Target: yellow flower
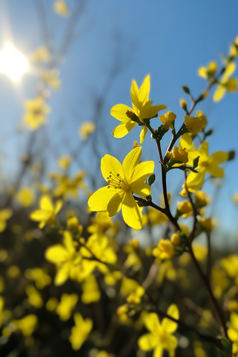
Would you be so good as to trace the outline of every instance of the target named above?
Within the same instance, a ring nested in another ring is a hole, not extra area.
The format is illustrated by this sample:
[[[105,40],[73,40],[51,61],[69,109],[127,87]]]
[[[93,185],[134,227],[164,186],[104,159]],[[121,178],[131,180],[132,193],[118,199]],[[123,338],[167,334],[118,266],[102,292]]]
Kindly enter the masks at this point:
[[[41,74],[42,79],[45,83],[48,86],[55,90],[60,90],[61,86],[61,82],[59,76],[59,71],[56,69],[47,70],[45,69]]]
[[[141,302],[141,298],[144,294],[145,293],[145,289],[141,286],[139,284],[136,280],[124,277],[122,281],[120,292],[121,295],[126,296],[127,296],[127,302],[131,304],[137,304]]]
[[[176,118],[176,116],[173,112],[169,111],[167,113],[159,117],[161,122],[164,124],[164,129],[169,129],[170,126],[172,129],[172,124]]]
[[[68,17],[69,15],[69,10],[67,4],[64,0],[56,0],[54,3],[53,8],[55,12],[56,13],[61,16],[64,17]]]
[[[68,169],[68,168],[70,165],[72,161],[73,160],[71,156],[67,155],[63,156],[61,156],[58,160],[57,162],[59,167],[63,169]]]
[[[50,108],[44,103],[44,99],[40,97],[36,97],[36,98],[30,101],[26,101],[25,104],[26,111],[27,111],[23,119],[24,124],[31,130],[33,131],[38,129],[39,127],[47,122],[47,118],[46,115],[50,112]]]
[[[153,255],[158,258],[163,259],[168,259],[172,257],[176,254],[176,250],[175,252],[174,247],[170,240],[161,239],[156,248],[153,249]]]
[[[68,320],[71,316],[73,310],[76,304],[77,304],[78,298],[77,294],[68,294],[66,293],[61,296],[61,300],[57,306],[56,311],[62,321],[64,321]]]
[[[237,90],[237,79],[235,78],[228,79],[232,75],[236,68],[236,64],[234,62],[230,62],[227,66],[223,75],[219,83],[215,92],[214,91],[213,100],[216,102],[220,101],[223,97],[225,95],[226,91],[233,92]]]
[[[21,190],[17,192],[16,197],[16,198],[20,203],[23,207],[27,207],[31,206],[34,202],[35,201],[35,197],[33,192],[32,189],[25,187],[24,187],[20,189]]]
[[[192,209],[192,205],[189,201],[185,200],[186,201],[178,202],[177,206],[177,210],[182,214],[182,218],[186,218],[192,215],[193,213]]]
[[[139,90],[137,84],[133,79],[131,90],[131,97],[133,109],[123,104],[120,104],[113,106],[110,112],[113,117],[122,122],[122,123],[113,130],[112,135],[117,138],[123,137],[129,133],[132,129],[134,127],[139,123],[142,125],[142,130],[140,136],[140,143],[143,143],[147,130],[145,119],[149,119],[157,116],[158,112],[161,110],[166,109],[166,105],[160,105],[152,106],[153,102],[149,100],[150,84],[150,75],[147,75],[144,80]]]
[[[84,320],[81,314],[75,312],[74,316],[75,326],[73,326],[71,330],[71,334],[69,338],[69,340],[74,350],[79,350],[87,338],[93,326],[93,323],[91,319],[86,319]]]
[[[31,305],[37,308],[39,308],[43,306],[43,301],[41,296],[37,289],[32,285],[27,285],[26,290],[25,288],[26,293],[28,296],[28,300]]]
[[[234,312],[232,312],[230,318],[230,326],[227,331],[229,339],[233,342],[232,345],[232,353],[233,355],[237,354],[238,350],[238,314]]]
[[[43,195],[45,196],[42,196],[39,203],[40,209],[34,211],[30,214],[30,218],[35,221],[40,222],[39,227],[39,228],[43,228],[46,224],[54,224],[56,221],[56,215],[60,210],[62,206],[62,201],[60,200],[56,201],[55,207],[50,197],[47,195]]]
[[[23,335],[26,336],[26,337],[31,335],[34,331],[36,327],[38,320],[36,315],[32,314],[26,316],[21,319],[18,320],[14,320],[10,323],[12,323],[16,329],[20,330]]]
[[[207,172],[213,177],[220,177],[220,178],[224,177],[224,171],[221,167],[217,166],[222,163],[228,159],[228,154],[222,151],[216,152],[209,156],[208,153],[208,142],[203,142],[200,146],[196,155],[196,151],[192,153],[195,156],[199,156],[199,160],[197,168],[198,172],[197,173],[191,172],[189,174],[186,181],[187,188],[191,191],[195,191],[202,188],[205,176]]]
[[[71,233],[67,231],[64,232],[63,244],[57,244],[50,247],[46,250],[45,255],[46,259],[56,265],[57,271],[54,281],[55,285],[62,285],[68,278],[82,280],[92,272],[95,266],[93,262],[82,259],[80,252],[77,252],[75,247],[73,243],[73,239]]]
[[[210,79],[208,78],[213,77],[216,71],[218,66],[216,62],[214,61],[213,61],[209,63],[208,67],[203,67],[199,68],[198,75],[206,79]]]
[[[203,191],[196,191],[194,194],[196,200],[196,204],[200,207],[203,207],[207,205],[208,203],[209,205],[210,199],[206,197],[206,193]]]
[[[84,304],[89,304],[96,301],[100,300],[101,294],[98,285],[97,281],[94,275],[89,275],[86,279],[82,285],[82,289],[83,293],[82,294],[81,299]]]
[[[109,218],[108,212],[97,212],[95,219],[93,216],[91,219],[92,224],[88,226],[87,230],[88,230],[89,233],[95,233],[102,234],[104,231],[112,226],[112,222],[110,216]]]
[[[199,113],[199,115],[198,117],[194,117],[186,115],[184,118],[184,122],[189,131],[190,132],[194,135],[197,135],[197,133],[202,131],[205,127],[207,125],[207,121],[205,115],[203,115]]]
[[[154,169],[154,162],[150,161],[139,163],[142,151],[142,147],[135,147],[125,158],[122,165],[120,163],[117,159],[110,155],[105,155],[101,161],[101,169],[103,177],[107,181],[108,186],[102,188],[97,191],[90,197],[88,202],[89,208],[93,211],[108,211],[110,217],[116,215],[122,207],[122,213],[124,221],[131,227],[137,229],[141,229],[142,225],[142,216],[141,209],[138,205],[133,196],[133,193],[145,197],[150,195],[150,186],[144,182],[147,177],[151,175]]]
[[[188,152],[187,154],[186,149],[182,149],[181,147],[175,147],[174,145],[173,149],[172,156],[174,160],[182,163],[187,163],[188,161]]]
[[[163,350],[167,350],[170,357],[174,356],[177,345],[177,338],[171,335],[176,331],[177,327],[177,323],[165,317],[160,324],[158,316],[154,313],[150,313],[144,316],[144,322],[146,326],[150,333],[144,335],[139,338],[138,343],[140,349],[144,351],[149,351],[154,349],[153,357],[162,357],[163,353]],[[177,306],[173,304],[167,309],[167,314],[175,319],[179,319],[179,312]]]
[[[6,220],[8,220],[12,215],[12,211],[9,209],[2,209],[4,210],[0,210],[0,232],[4,231],[6,227]]]
[[[89,135],[90,136],[94,131],[95,133],[96,127],[94,123],[89,121],[84,121],[86,122],[83,122],[79,129],[79,136],[84,140],[88,139]]]
[[[45,47],[39,47],[32,53],[30,57],[32,61],[37,62],[49,62],[51,60],[51,56],[47,48]]]

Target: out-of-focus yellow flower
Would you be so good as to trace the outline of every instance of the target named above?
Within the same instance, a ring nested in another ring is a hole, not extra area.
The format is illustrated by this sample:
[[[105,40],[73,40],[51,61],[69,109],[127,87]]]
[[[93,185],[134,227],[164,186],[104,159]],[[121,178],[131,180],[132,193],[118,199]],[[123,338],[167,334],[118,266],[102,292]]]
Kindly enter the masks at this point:
[[[171,242],[175,245],[179,245],[180,243],[180,237],[178,233],[173,233],[175,234],[172,234],[171,238]]]
[[[35,197],[33,192],[32,189],[26,187],[22,187],[18,192],[17,191],[16,198],[20,203],[23,207],[27,207],[31,206],[34,202],[35,201]]]
[[[53,311],[55,310],[58,304],[58,299],[55,297],[51,297],[47,302],[45,306],[47,310],[52,312]]]
[[[18,278],[21,273],[19,267],[15,265],[10,266],[7,270],[7,276],[12,279],[14,279]]]
[[[108,351],[103,350],[101,351],[99,351],[96,355],[95,357],[115,357],[115,355],[107,352]]]
[[[154,256],[163,260],[164,259],[168,259],[176,255],[176,252],[173,245],[170,240],[162,239],[161,239],[156,248],[153,249],[153,254]]]
[[[212,230],[214,228],[214,224],[212,219],[211,217],[207,218],[202,217],[200,220],[201,225],[205,228],[209,230]]]
[[[228,336],[231,341],[233,342],[232,345],[232,354],[235,355],[237,354],[238,350],[238,314],[234,312],[232,312],[230,318],[230,326],[227,331]]]
[[[116,282],[122,278],[122,273],[119,271],[115,271],[113,272],[109,272],[105,274],[104,279],[105,283],[110,286],[112,286],[116,284]]]
[[[218,67],[217,63],[214,61],[212,61],[212,63],[211,61],[207,67],[203,67],[199,68],[198,73],[198,75],[206,79],[208,79],[214,76],[215,73]]]
[[[173,123],[176,118],[176,116],[173,112],[169,111],[167,113],[159,117],[161,122],[164,124],[164,126],[163,124],[164,129],[169,129],[169,127],[173,128]]]
[[[161,212],[157,210],[152,207],[149,207],[148,212],[148,224],[152,227],[156,225],[160,225],[166,222],[168,222],[168,219],[166,215]]]
[[[131,97],[133,109],[123,104],[118,104],[112,107],[110,112],[112,116],[122,123],[113,130],[112,135],[117,138],[121,138],[128,134],[138,123],[143,124],[140,136],[140,143],[143,143],[148,130],[147,128],[145,119],[149,119],[157,116],[159,111],[168,108],[164,105],[160,105],[152,106],[153,102],[149,100],[150,86],[150,75],[147,74],[139,90],[135,80],[132,81],[131,92]]]
[[[47,70],[45,69],[41,74],[42,79],[46,85],[50,87],[55,90],[60,90],[61,88],[61,82],[59,76],[59,71],[56,69]]]
[[[237,36],[234,41],[230,47],[230,51],[229,52],[230,56],[235,57],[237,57],[238,55],[238,36]]]
[[[182,214],[182,218],[186,218],[192,215],[193,214],[192,205],[188,200],[184,200],[186,201],[178,202],[177,207],[178,212],[181,214]]]
[[[236,204],[238,204],[238,192],[236,193],[232,196],[232,201]]]
[[[127,302],[131,304],[136,304],[140,303],[141,299],[145,292],[145,289],[135,280],[124,277],[122,280],[122,282],[120,290],[120,294],[124,296],[127,296]]]
[[[207,206],[205,205],[209,204],[210,200],[211,199],[207,198],[206,193],[203,191],[196,191],[194,194],[196,200],[195,202],[197,206],[202,207]]]
[[[202,347],[202,343],[199,341],[195,341],[193,345],[194,351],[194,353],[195,357],[208,357],[206,353],[204,348]]]
[[[83,293],[82,294],[81,299],[84,304],[89,304],[96,301],[100,300],[101,294],[98,285],[97,281],[94,275],[89,275],[91,276],[88,276],[82,285],[82,289]]]
[[[78,298],[77,294],[66,294],[66,293],[61,296],[61,300],[58,305],[56,309],[56,312],[59,316],[62,321],[66,321],[67,320],[71,317],[73,309],[74,309],[77,303],[78,299]]]
[[[93,325],[93,323],[91,319],[86,319],[84,320],[81,314],[75,312],[74,316],[75,326],[73,326],[71,330],[71,334],[69,340],[74,350],[79,350],[87,338],[92,329]]]
[[[39,308],[43,306],[43,301],[41,296],[37,289],[32,285],[27,285],[26,290],[25,288],[26,293],[28,296],[28,300],[31,305],[37,308]]]
[[[33,269],[27,269],[24,274],[27,279],[35,281],[36,287],[39,289],[43,289],[43,288],[51,283],[51,278],[43,269],[39,268],[35,268]]]
[[[198,117],[194,117],[186,115],[184,118],[184,122],[186,126],[190,133],[191,133],[194,135],[196,135],[204,129],[207,124],[206,116],[198,114],[200,115]]]
[[[46,225],[51,224],[55,224],[56,222],[56,215],[60,210],[62,206],[62,201],[60,200],[56,201],[56,204],[54,205],[49,195],[45,195],[43,196],[42,196],[39,203],[40,209],[34,211],[30,214],[30,218],[35,221],[40,222],[39,227],[39,228],[43,228]]]
[[[36,97],[36,98],[30,101],[26,101],[25,103],[26,113],[23,119],[24,124],[31,130],[33,131],[38,129],[43,124],[47,123],[47,115],[50,111],[50,107],[45,104],[44,99],[40,97]]]
[[[63,156],[62,156],[58,159],[58,163],[57,161],[59,167],[63,169],[68,169],[73,160],[71,156],[67,155]]]
[[[53,5],[53,10],[59,15],[63,17],[68,17],[70,13],[69,14],[69,10],[67,4],[64,0],[56,0]]]
[[[42,62],[46,63],[50,61],[51,60],[51,56],[47,48],[45,47],[39,47],[30,55],[30,59],[35,62]]]
[[[45,255],[46,259],[55,264],[57,268],[57,272],[54,280],[55,285],[61,285],[69,278],[81,281],[85,279],[88,275],[92,273],[97,263],[93,261],[84,260],[80,252],[81,251],[77,252],[75,247],[71,233],[67,231],[64,232],[63,244],[58,244],[51,246],[46,250]]]
[[[195,244],[197,245],[193,245],[193,251],[195,256],[197,260],[202,261],[204,261],[206,259],[207,255],[207,247],[203,245],[201,245]]]
[[[230,282],[224,270],[218,267],[212,267],[212,272],[211,277],[213,289],[214,296],[218,299],[223,295],[223,293],[227,288],[230,284]]]
[[[94,132],[95,132],[96,128],[95,123],[90,121],[86,121],[82,123],[79,129],[79,134],[80,138],[84,140],[88,139],[89,136]]]
[[[26,337],[31,335],[34,331],[36,327],[38,320],[37,316],[33,314],[31,314],[26,316],[21,319],[12,321],[11,324],[13,324],[17,330],[20,330],[23,335],[26,336]]]
[[[230,277],[235,279],[235,284],[238,285],[238,254],[234,254],[226,257],[222,258],[220,262],[222,267]]]
[[[238,302],[235,300],[231,300],[227,302],[227,308],[230,312],[235,311],[237,311],[238,309]]]
[[[5,249],[0,249],[0,262],[3,263],[1,262],[6,262],[9,256],[7,250]]]
[[[8,220],[12,215],[12,211],[9,209],[2,209],[4,210],[0,210],[0,232],[4,231],[6,227],[7,223],[6,225],[6,220]]]
[[[53,195],[56,197],[60,197],[60,196],[64,197],[69,195],[75,198],[77,197],[78,191],[80,189],[85,189],[86,186],[83,180],[85,176],[85,172],[81,170],[81,172],[76,173],[74,177],[72,178],[68,177],[66,174],[56,173],[52,173],[50,174],[50,178],[54,180],[56,185],[56,187],[53,191]]]
[[[2,325],[6,324],[8,320],[10,320],[12,316],[12,314],[10,310],[4,310],[4,302],[5,302],[3,297],[1,295],[0,298],[0,327],[1,329]]]
[[[110,217],[109,216],[108,212],[98,212],[96,215],[96,217],[92,217],[91,220],[92,224],[88,226],[88,229],[87,229],[89,233],[94,233],[101,234],[106,230],[112,226],[112,221]]]
[[[144,318],[144,323],[146,327],[150,332],[150,333],[144,335],[139,338],[138,343],[140,349],[144,351],[149,351],[154,349],[153,357],[161,357],[163,353],[163,350],[167,350],[170,357],[173,357],[175,354],[175,350],[177,346],[178,342],[176,337],[171,334],[176,331],[177,327],[177,323],[165,317],[160,324],[157,314],[153,313],[148,313]],[[177,306],[173,304],[167,309],[167,314],[175,319],[179,319],[179,312]]]
[[[230,62],[227,66],[223,75],[217,86],[217,88],[215,92],[214,91],[213,100],[216,102],[220,101],[224,96],[226,92],[226,91],[233,92],[237,90],[237,79],[235,78],[228,78],[232,75],[236,68],[236,64],[234,62]]]

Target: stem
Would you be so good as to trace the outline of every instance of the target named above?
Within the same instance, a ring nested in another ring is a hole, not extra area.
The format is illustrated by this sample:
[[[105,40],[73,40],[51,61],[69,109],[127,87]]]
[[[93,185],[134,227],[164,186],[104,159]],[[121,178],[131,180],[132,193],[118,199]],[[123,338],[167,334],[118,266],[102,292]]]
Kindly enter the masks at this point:
[[[190,243],[189,249],[193,262],[196,268],[205,287],[208,295],[216,313],[220,324],[223,329],[225,336],[228,337],[227,334],[226,324],[222,313],[218,304],[214,296],[210,286],[209,282],[207,278],[203,273],[195,257],[192,249],[192,245]]]

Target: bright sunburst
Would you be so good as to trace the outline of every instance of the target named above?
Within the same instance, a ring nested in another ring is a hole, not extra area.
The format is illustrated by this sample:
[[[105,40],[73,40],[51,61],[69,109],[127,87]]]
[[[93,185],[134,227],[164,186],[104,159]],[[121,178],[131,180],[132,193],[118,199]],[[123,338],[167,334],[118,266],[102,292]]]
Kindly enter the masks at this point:
[[[4,73],[8,76],[14,81],[16,82],[17,81],[21,78],[22,74],[26,72],[28,68],[27,59],[10,44],[7,44],[3,50],[0,54],[0,71]]]

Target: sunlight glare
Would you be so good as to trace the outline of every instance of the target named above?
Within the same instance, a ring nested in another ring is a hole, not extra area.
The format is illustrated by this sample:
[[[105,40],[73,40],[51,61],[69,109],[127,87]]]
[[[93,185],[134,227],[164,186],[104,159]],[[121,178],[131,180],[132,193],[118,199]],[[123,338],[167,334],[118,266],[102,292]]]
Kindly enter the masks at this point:
[[[14,81],[16,82],[17,81],[21,78],[22,74],[26,72],[28,68],[27,59],[10,44],[7,44],[3,50],[0,54],[0,71],[4,73]]]

